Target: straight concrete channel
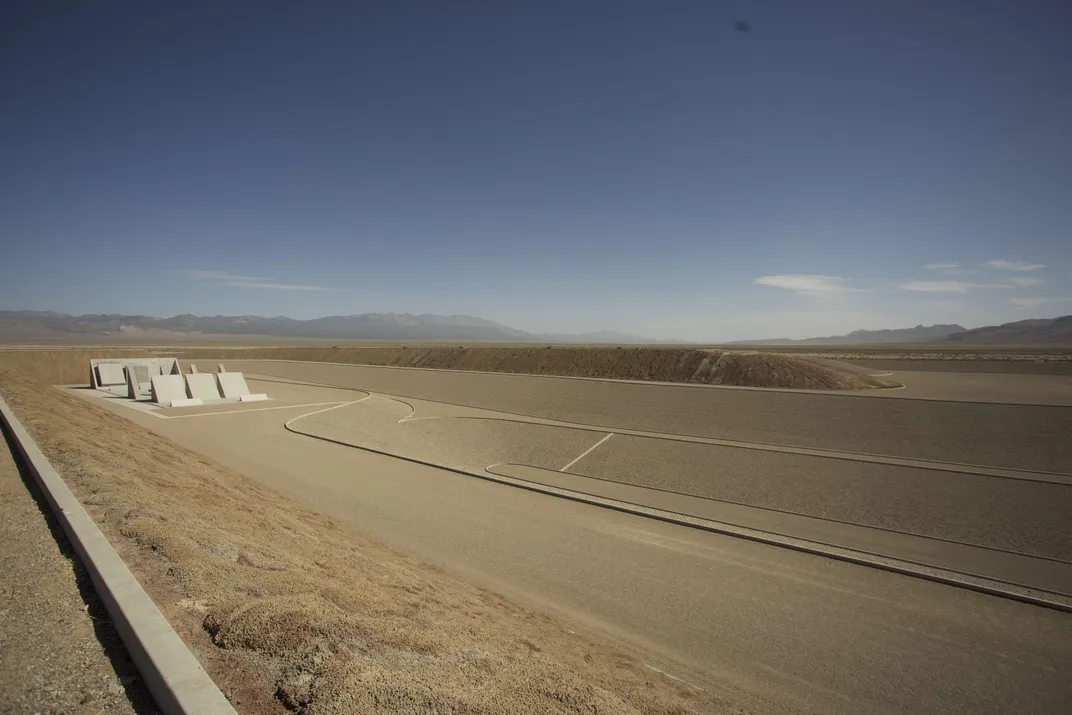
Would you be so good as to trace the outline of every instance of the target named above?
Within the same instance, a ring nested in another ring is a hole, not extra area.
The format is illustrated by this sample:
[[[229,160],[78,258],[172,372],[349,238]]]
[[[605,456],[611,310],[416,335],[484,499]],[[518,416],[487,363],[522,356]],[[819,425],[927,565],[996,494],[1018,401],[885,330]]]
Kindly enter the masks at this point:
[[[76,553],[84,565],[122,640],[161,711],[166,715],[237,715],[234,709],[147,594],[86,511],[51,465],[5,401],[0,396],[0,414],[5,430],[13,437],[26,466],[41,489]]]

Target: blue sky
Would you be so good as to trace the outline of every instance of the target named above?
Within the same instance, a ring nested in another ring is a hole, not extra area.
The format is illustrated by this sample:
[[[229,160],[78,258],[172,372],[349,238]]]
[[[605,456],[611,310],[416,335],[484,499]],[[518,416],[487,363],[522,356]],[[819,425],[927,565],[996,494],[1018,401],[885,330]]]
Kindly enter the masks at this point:
[[[90,312],[290,315],[299,318],[367,312],[469,313],[532,331],[569,332],[604,329],[697,340],[795,337],[944,321],[976,325],[1072,312],[1072,5],[1047,1],[624,2],[8,2],[0,12],[0,241],[0,308]]]

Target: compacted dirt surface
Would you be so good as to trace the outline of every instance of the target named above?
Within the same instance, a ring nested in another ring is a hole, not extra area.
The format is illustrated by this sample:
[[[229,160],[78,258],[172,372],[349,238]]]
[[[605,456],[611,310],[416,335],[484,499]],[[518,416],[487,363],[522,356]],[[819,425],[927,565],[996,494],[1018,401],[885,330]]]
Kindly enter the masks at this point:
[[[561,624],[391,550],[350,527],[296,503],[112,413],[49,386],[87,380],[89,358],[105,355],[73,351],[0,352],[0,392],[170,621],[240,713],[695,713],[744,711],[730,689],[718,694],[671,680],[621,652],[568,631]],[[5,675],[4,697],[30,697],[28,681]],[[49,655],[22,652],[18,669],[45,662]],[[50,598],[44,587],[19,593],[20,602]],[[56,648],[77,659],[79,651],[57,632]],[[6,640],[14,631],[8,614],[0,627]],[[5,644],[5,673],[11,649]]]
[[[222,349],[211,348],[182,351],[179,356],[185,359],[273,359],[528,374],[777,388],[823,389],[867,389],[899,386],[893,382],[870,376],[864,371],[797,357],[759,353],[741,353],[685,348],[563,347],[460,347],[407,347],[341,348],[295,347]]]
[[[157,712],[88,578],[28,472],[20,469],[15,445],[5,439],[0,445],[0,574],[0,714],[54,713],[94,715],[104,713],[153,713]]]

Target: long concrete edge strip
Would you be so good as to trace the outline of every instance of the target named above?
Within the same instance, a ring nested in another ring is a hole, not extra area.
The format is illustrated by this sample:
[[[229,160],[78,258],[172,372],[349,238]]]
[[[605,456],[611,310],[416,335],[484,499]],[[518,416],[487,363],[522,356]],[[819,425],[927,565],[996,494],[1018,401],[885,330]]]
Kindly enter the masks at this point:
[[[235,715],[235,710],[161,613],[92,519],[51,465],[5,401],[0,396],[0,417],[17,445],[26,465],[41,489],[79,558],[85,567],[121,638],[160,710],[166,715]]]
[[[598,432],[603,433],[612,431],[623,436],[777,453],[946,472],[960,474],[1072,486],[1072,474],[931,460],[927,459],[835,450],[687,435],[579,423],[484,408],[476,408],[459,403],[383,393],[376,393],[397,401],[414,400],[457,407],[487,413],[478,415],[456,415],[427,417],[415,419],[465,419],[488,420]],[[266,377],[287,380],[297,384],[369,393],[367,389],[355,388],[298,380],[284,376],[252,374],[250,379],[256,381]]]
[[[1065,594],[1052,592],[988,577],[880,554],[702,518],[573,490],[551,486],[494,471],[494,469],[520,465],[495,464],[488,467],[486,471],[494,480],[522,488],[694,528],[880,569],[1066,612],[1072,612],[1072,598]]]
[[[491,472],[492,468],[505,465],[491,465],[482,473],[438,464],[299,430],[291,424],[309,415],[301,415],[284,423],[284,428],[292,433],[345,447],[357,449],[522,489],[680,525],[874,568],[1059,611],[1072,613],[1072,599],[1042,590],[890,557],[728,524],[547,485]]]
[[[437,368],[314,361],[273,358],[222,358],[226,362],[270,362],[362,368],[469,374],[575,380],[582,381],[685,388],[769,392],[783,392],[793,394],[811,394],[829,396],[860,396],[872,392],[889,392],[905,389],[904,385],[899,384],[895,387],[881,388],[827,390],[804,388],[776,388],[650,380],[622,378],[608,378],[540,373],[524,373],[481,370],[469,370],[453,368]],[[211,362],[211,359],[197,358],[187,362]]]
[[[582,381],[699,389],[796,394],[808,394],[829,397],[877,397],[927,402],[951,402],[955,403],[1031,407],[1063,407],[1068,405],[1044,403],[1028,403],[983,400],[953,400],[940,398],[890,395],[907,387],[899,382],[897,387],[859,389],[776,388],[733,385],[723,385],[620,378],[608,378],[547,374],[503,372],[482,370],[465,370],[446,368],[434,368],[313,361],[273,358],[244,358],[222,358],[227,362],[269,362],[381,369],[492,375],[535,378],[577,380]],[[192,362],[212,362],[206,358],[197,358]]]

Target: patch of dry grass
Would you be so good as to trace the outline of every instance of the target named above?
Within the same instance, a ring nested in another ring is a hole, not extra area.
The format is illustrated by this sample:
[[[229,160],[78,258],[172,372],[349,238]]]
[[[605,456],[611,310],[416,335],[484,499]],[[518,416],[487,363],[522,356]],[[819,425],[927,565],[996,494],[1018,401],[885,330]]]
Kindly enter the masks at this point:
[[[48,386],[52,383],[79,382],[89,356],[72,350],[63,356],[0,354],[0,391],[165,613],[241,712],[350,713],[682,713],[726,711],[731,704],[666,678],[609,647],[569,633],[559,623],[393,551],[357,531],[302,506],[110,412]]]

